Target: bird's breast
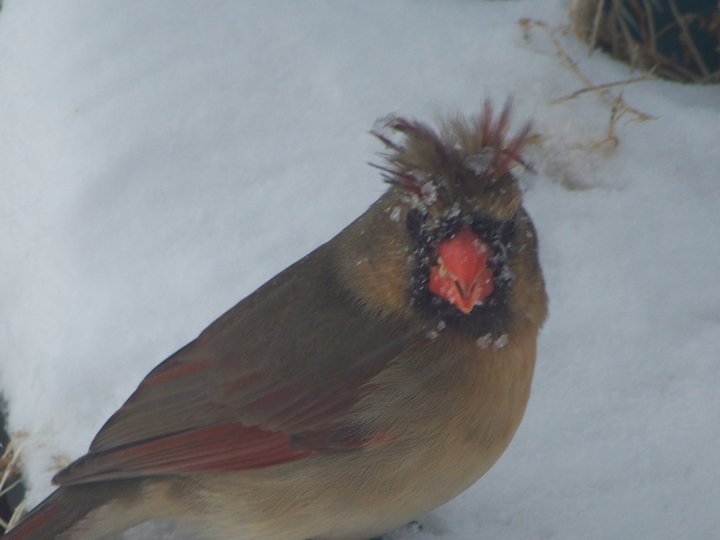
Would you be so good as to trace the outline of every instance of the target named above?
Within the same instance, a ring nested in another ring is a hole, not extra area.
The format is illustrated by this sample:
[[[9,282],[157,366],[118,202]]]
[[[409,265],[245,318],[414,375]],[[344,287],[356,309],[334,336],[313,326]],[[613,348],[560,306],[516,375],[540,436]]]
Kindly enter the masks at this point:
[[[406,433],[408,444],[400,450],[407,453],[406,460],[415,472],[408,480],[407,489],[419,494],[417,502],[429,510],[453,498],[478,480],[498,459],[508,446],[520,423],[529,397],[535,361],[535,334],[528,336],[509,336],[506,344],[501,347],[485,347],[474,342],[453,346],[452,352],[440,353],[434,362],[446,362],[453,368],[444,372],[436,365],[436,372],[428,377],[424,389],[406,406],[407,418],[398,420],[408,426]]]

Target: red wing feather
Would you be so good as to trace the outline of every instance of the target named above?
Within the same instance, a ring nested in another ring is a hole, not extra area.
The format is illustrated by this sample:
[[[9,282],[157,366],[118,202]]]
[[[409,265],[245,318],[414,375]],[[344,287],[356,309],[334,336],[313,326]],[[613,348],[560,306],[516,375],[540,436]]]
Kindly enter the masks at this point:
[[[344,391],[338,391],[321,401],[305,397],[296,401],[291,398],[296,393],[282,387],[252,401],[246,409],[249,413],[255,408],[276,411],[265,419],[274,427],[245,425],[240,421],[193,428],[90,453],[56,475],[53,481],[64,486],[100,480],[167,474],[233,471],[249,470],[296,461],[321,452],[355,450],[363,447],[372,440],[360,427],[338,426],[330,420],[356,402],[357,394],[344,395]]]
[[[110,454],[124,470],[132,470],[146,474],[169,472],[202,472],[224,470],[245,470],[294,461],[310,455],[311,451],[300,451],[292,449],[290,445],[290,438],[284,434],[267,431],[257,427],[249,427],[238,424],[230,424],[211,427],[172,436],[134,446],[126,450],[118,450]]]
[[[225,424],[164,437],[94,455],[86,463],[82,463],[83,475],[73,475],[71,483],[80,483],[89,479],[96,480],[109,476],[115,478],[119,476],[143,476],[156,474],[246,470],[295,461],[313,454],[312,450],[292,449],[288,435],[239,424]],[[61,474],[58,480],[64,483]],[[72,467],[67,471],[72,475]]]

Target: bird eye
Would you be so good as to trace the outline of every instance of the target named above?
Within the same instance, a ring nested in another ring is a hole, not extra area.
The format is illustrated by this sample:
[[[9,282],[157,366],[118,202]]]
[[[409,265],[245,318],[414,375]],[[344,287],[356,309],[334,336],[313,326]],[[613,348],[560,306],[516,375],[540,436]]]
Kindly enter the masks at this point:
[[[407,213],[406,224],[406,228],[412,236],[417,236],[420,232],[421,226],[423,221],[423,217],[420,211],[413,209]]]

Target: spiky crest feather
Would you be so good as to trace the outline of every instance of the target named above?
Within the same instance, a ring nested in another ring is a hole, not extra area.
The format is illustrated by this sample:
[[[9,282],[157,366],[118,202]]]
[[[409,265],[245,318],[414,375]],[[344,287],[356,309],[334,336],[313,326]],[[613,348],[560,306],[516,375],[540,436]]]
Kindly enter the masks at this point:
[[[490,194],[497,214],[501,217],[514,214],[520,204],[519,191],[511,171],[518,164],[529,167],[522,158],[521,151],[528,138],[531,126],[529,121],[512,138],[508,137],[512,105],[509,99],[497,117],[490,102],[486,100],[481,114],[468,119],[458,116],[442,122],[439,132],[421,122],[392,115],[382,120],[378,129],[370,132],[386,146],[386,152],[380,154],[385,161],[385,165],[371,164],[382,171],[385,182],[416,197],[416,202],[434,214],[447,210],[469,198],[482,194],[485,199]],[[402,135],[402,141],[396,142],[392,137],[396,134]]]

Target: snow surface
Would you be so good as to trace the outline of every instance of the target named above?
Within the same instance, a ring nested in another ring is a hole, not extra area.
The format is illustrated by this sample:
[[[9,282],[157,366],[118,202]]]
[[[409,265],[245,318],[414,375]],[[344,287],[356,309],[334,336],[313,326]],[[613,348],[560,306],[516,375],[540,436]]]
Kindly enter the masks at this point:
[[[716,87],[690,87],[662,80],[626,86],[625,101],[658,119],[617,125],[621,145],[612,153],[588,149],[604,136],[611,108],[591,92],[557,105],[551,101],[584,87],[537,28],[526,42],[517,21],[526,16],[558,27],[567,23],[568,0],[348,2],[137,0],[7,0],[0,15],[0,230],[0,391],[8,401],[10,430],[22,433],[30,504],[47,495],[53,470],[84,452],[95,432],[153,366],[191,339],[214,318],[287,265],[327,239],[364,210],[384,189],[376,172],[365,164],[381,148],[367,133],[375,119],[393,111],[426,120],[445,112],[477,113],[487,96],[500,103],[512,92],[518,121],[530,115],[543,139],[528,154],[539,174],[525,177],[526,204],[539,230],[542,260],[551,300],[551,316],[541,336],[537,373],[527,415],[510,449],[485,478],[456,500],[422,518],[424,531],[401,530],[394,537],[462,540],[481,538],[545,539],[720,538],[720,364],[719,123],[720,95]],[[596,84],[632,77],[629,68],[600,54],[589,55],[569,34],[559,39]],[[154,536],[147,527],[128,536]]]

